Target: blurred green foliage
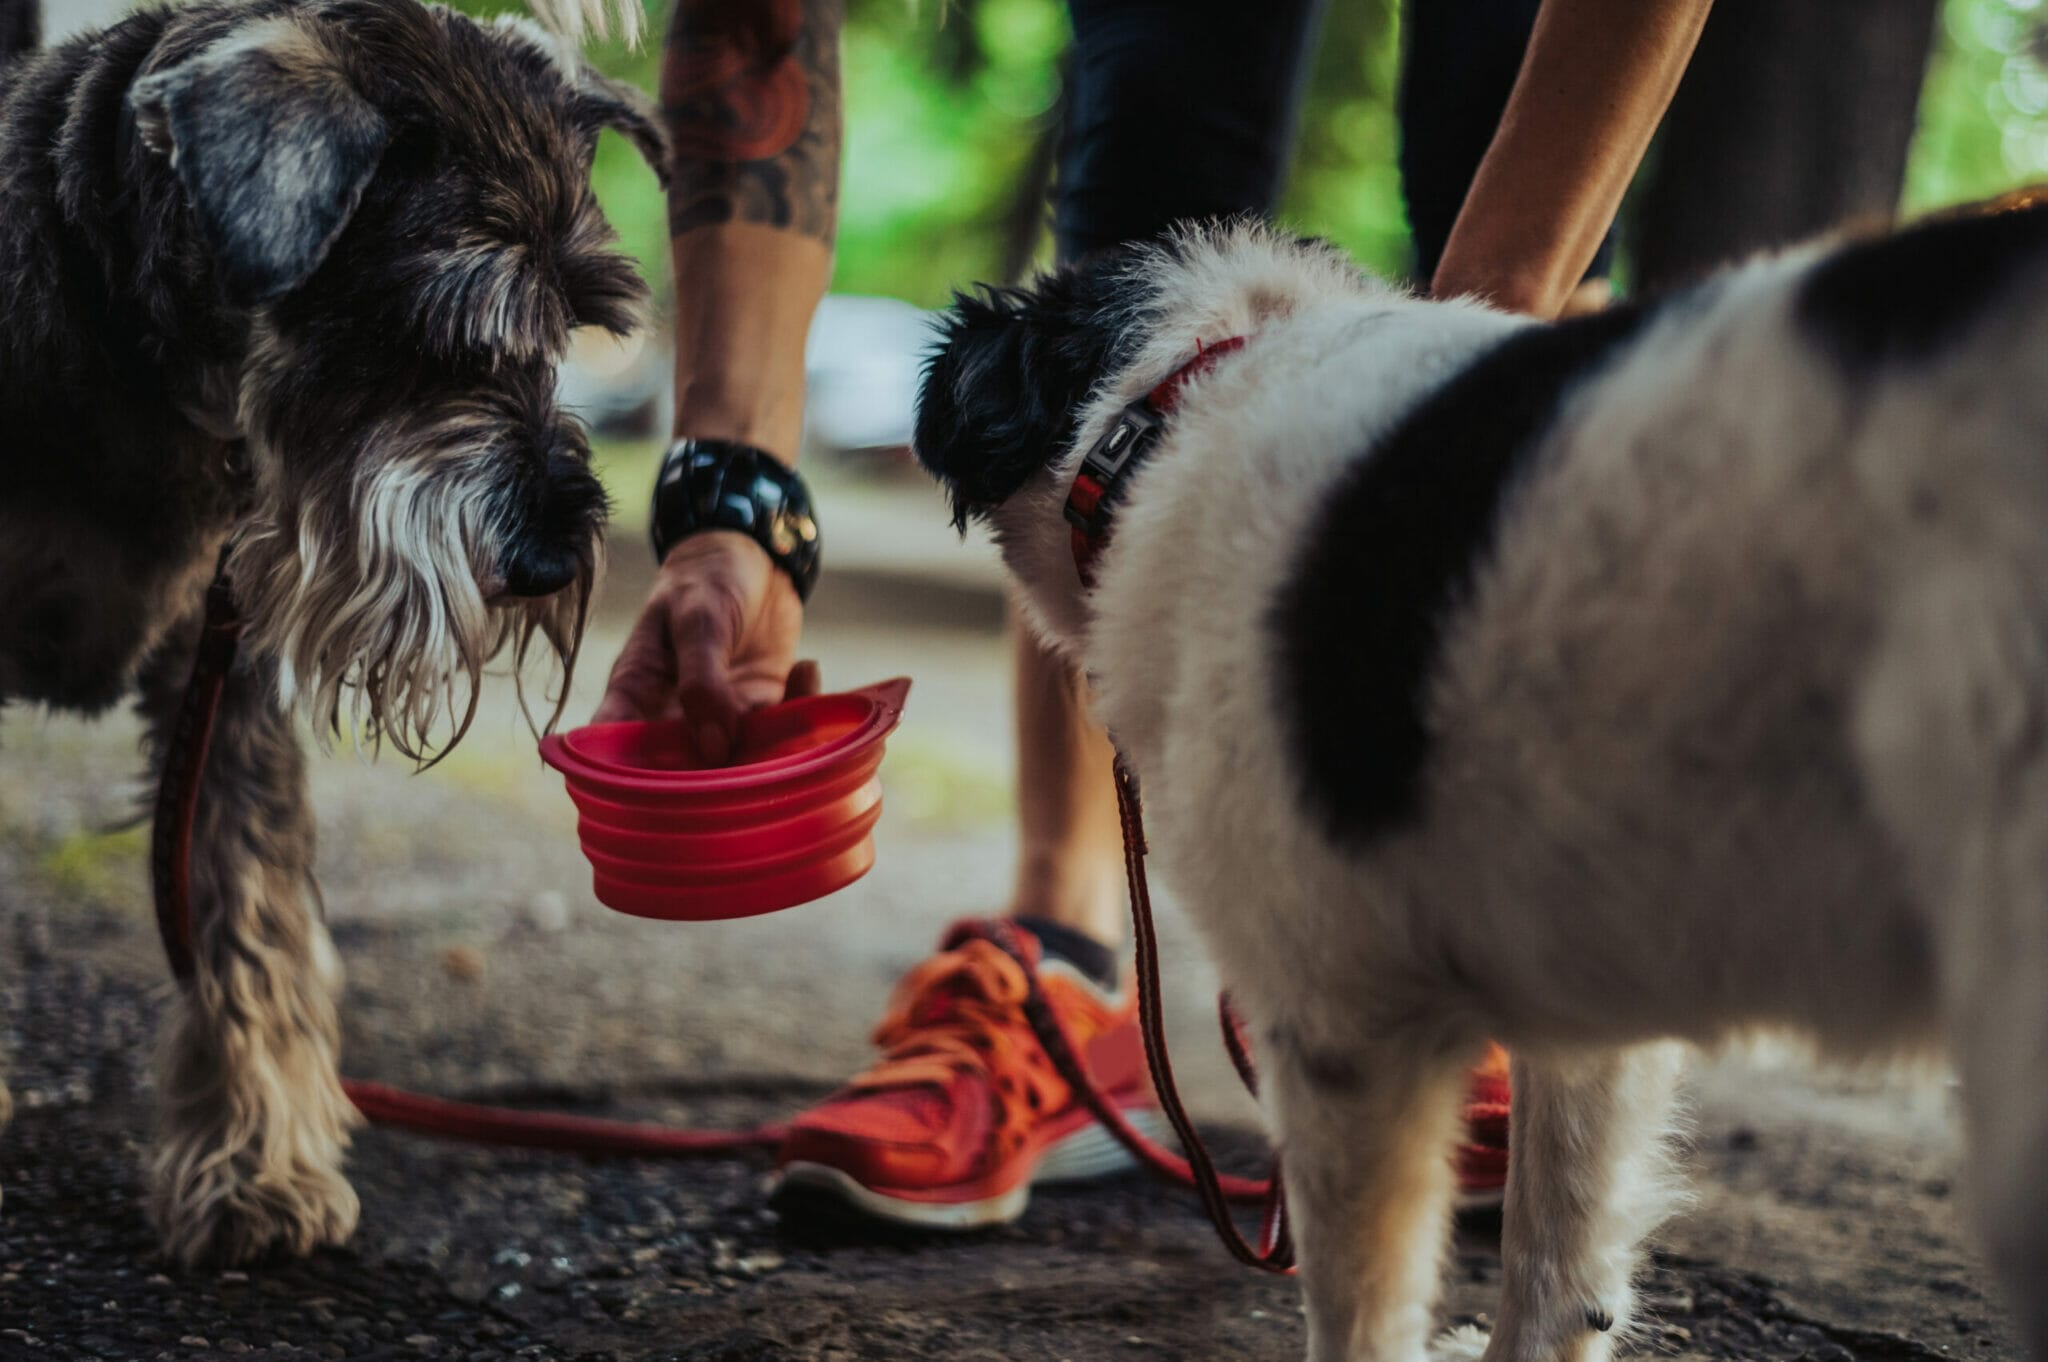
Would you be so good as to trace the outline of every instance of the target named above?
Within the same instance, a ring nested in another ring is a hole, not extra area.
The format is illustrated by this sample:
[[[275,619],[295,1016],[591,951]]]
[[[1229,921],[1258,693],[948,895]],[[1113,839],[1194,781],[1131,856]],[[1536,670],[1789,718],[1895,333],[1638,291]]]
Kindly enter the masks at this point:
[[[1057,115],[1067,23],[1063,0],[850,0],[844,51],[848,127],[835,289],[935,304],[962,281],[999,278],[1020,262],[1045,259],[1043,159]],[[1991,194],[2048,175],[2048,67],[2044,67],[2043,0],[1946,0],[1908,177],[1905,206],[1914,212]],[[1281,211],[1291,222],[1337,241],[1375,269],[1399,273],[1407,261],[1407,233],[1395,165],[1398,131],[1393,112],[1399,65],[1398,0],[1332,0],[1313,67],[1298,153]],[[608,133],[595,170],[600,196],[626,244],[665,291],[665,217],[659,189],[629,148]],[[658,41],[632,53],[615,44],[592,53],[601,69],[653,90]],[[517,0],[458,0],[460,7],[479,13],[515,11]],[[666,0],[646,0],[655,35],[666,21]]]

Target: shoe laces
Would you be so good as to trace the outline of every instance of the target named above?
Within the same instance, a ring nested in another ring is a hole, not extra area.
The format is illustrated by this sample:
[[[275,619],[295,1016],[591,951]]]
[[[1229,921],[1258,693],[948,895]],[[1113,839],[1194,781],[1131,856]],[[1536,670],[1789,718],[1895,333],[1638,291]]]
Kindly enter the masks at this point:
[[[1031,993],[1028,980],[1018,962],[991,942],[975,939],[922,961],[900,980],[871,1039],[884,1053],[882,1059],[851,1081],[853,1090],[870,1090],[925,1085],[943,1087],[962,1072],[985,1078],[995,1099],[997,1124],[1008,1126],[1009,1099],[1022,1099],[1033,1112],[1056,1110],[1068,1099],[1066,1084],[1054,1073],[1024,1015],[1023,1005]]]

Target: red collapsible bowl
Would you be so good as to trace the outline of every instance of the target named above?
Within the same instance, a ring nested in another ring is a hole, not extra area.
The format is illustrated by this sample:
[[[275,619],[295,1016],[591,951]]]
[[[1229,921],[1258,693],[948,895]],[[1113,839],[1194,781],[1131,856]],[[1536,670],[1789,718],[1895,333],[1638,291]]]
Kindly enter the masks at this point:
[[[898,723],[910,682],[899,678],[855,691],[809,697],[756,711],[742,720],[734,762],[718,768],[700,765],[683,723],[602,723],[542,740],[541,757],[562,773],[579,814],[578,837],[594,871],[594,895],[605,905],[628,914],[672,920],[718,920],[769,913],[815,900],[854,882],[874,864],[872,829],[881,811],[878,772],[886,737]]]

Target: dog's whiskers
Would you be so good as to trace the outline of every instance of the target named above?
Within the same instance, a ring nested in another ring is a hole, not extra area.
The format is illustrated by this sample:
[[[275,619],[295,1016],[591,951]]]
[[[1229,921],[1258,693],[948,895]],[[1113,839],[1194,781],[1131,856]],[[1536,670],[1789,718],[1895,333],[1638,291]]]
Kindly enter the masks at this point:
[[[551,728],[562,712],[597,570],[594,554],[567,589],[539,600],[486,600],[483,589],[501,552],[489,481],[446,461],[379,465],[358,490],[353,536],[339,538],[344,523],[316,497],[301,502],[291,530],[273,516],[258,514],[237,539],[233,562],[253,645],[278,659],[281,699],[309,713],[323,742],[346,737],[358,750],[372,755],[386,744],[423,767],[434,764],[465,736],[476,717],[485,665],[510,645],[522,713],[540,730],[526,697],[524,676],[536,638],[543,639],[561,671],[561,681],[546,687]]]

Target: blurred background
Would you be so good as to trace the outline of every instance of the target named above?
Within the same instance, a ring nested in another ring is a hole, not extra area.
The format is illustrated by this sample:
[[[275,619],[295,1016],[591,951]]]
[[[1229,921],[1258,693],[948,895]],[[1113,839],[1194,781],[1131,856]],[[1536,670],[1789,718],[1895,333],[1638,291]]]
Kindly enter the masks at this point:
[[[1069,36],[1064,0],[849,0],[845,42],[846,148],[835,278],[813,342],[810,452],[857,457],[885,450],[905,439],[921,330],[912,309],[940,306],[965,281],[1011,281],[1051,259],[1046,207],[1063,105],[1063,59]],[[1871,91],[1873,67],[1924,69],[1899,206],[1907,215],[1990,195],[2048,175],[2048,71],[2042,0],[1884,0],[1861,7],[1808,0],[1761,4],[1726,0],[1715,21],[1722,33],[1771,25],[1750,61],[1715,59],[1711,37],[1691,84],[1734,83],[1752,88],[1710,90],[1725,137],[1799,174],[1897,175],[1855,163],[1864,146],[1797,147],[1824,132],[1803,116],[1817,101],[1865,99],[1873,122],[1914,113],[1896,89]],[[1403,275],[1411,258],[1396,162],[1401,29],[1398,0],[1328,0],[1282,215],[1294,226],[1336,242],[1376,272]],[[597,189],[611,219],[665,302],[678,284],[667,277],[665,208],[654,181],[619,138],[608,133],[596,167]],[[666,389],[633,400],[666,381],[666,353],[589,358],[591,392],[578,391],[595,417],[633,412],[667,426]],[[1657,215],[1657,153],[1625,215],[1619,280],[1677,231],[1670,214]],[[605,71],[654,90],[659,45],[634,52],[614,44],[594,52]],[[474,14],[516,10],[516,0],[457,0]],[[661,33],[667,5],[646,0],[652,33]],[[1767,14],[1772,9],[1808,12],[1809,22]],[[1786,230],[1812,231],[1794,212]],[[661,326],[645,342],[659,352]]]
[[[903,462],[925,310],[944,304],[951,289],[971,281],[1010,281],[1050,261],[1047,202],[1061,120],[1068,27],[1064,0],[849,0],[844,47],[846,138],[835,276],[812,341],[808,451],[827,480],[848,469],[864,477]],[[1724,0],[1688,84],[1696,112],[1721,126],[1718,148],[1685,147],[1671,169],[1657,148],[1625,213],[1618,280],[1625,287],[1690,228],[1726,239],[1722,224],[1699,225],[1696,200],[1676,212],[1658,183],[1731,172],[1727,147],[1741,148],[1735,173],[1759,184],[1724,210],[1756,219],[1783,207],[1783,221],[1751,224],[1757,242],[1806,235],[1823,223],[1785,200],[1841,201],[1840,186],[1815,183],[1833,176],[1895,183],[1898,169],[1843,127],[1912,118],[1900,207],[1908,215],[1978,198],[2048,175],[2048,59],[2043,0]],[[1401,29],[1399,0],[1328,0],[1282,214],[1293,226],[1335,241],[1376,272],[1404,275],[1411,255],[1396,163]],[[565,374],[566,394],[613,443],[603,451],[616,496],[630,518],[651,473],[652,443],[669,423],[669,366],[663,320],[678,285],[669,275],[664,201],[652,176],[621,138],[606,132],[595,169],[597,195],[657,294],[656,323],[624,346],[591,339]],[[651,39],[636,50],[600,43],[591,56],[605,72],[654,91],[666,0],[645,0]],[[118,16],[127,0],[45,0],[52,31],[59,33]],[[1821,128],[1820,105],[1860,101],[1868,117]],[[479,15],[523,12],[520,0],[454,0],[455,7]],[[1736,45],[1735,33],[1754,33],[1746,59],[1723,50]],[[1687,96],[1673,116],[1683,134]]]

